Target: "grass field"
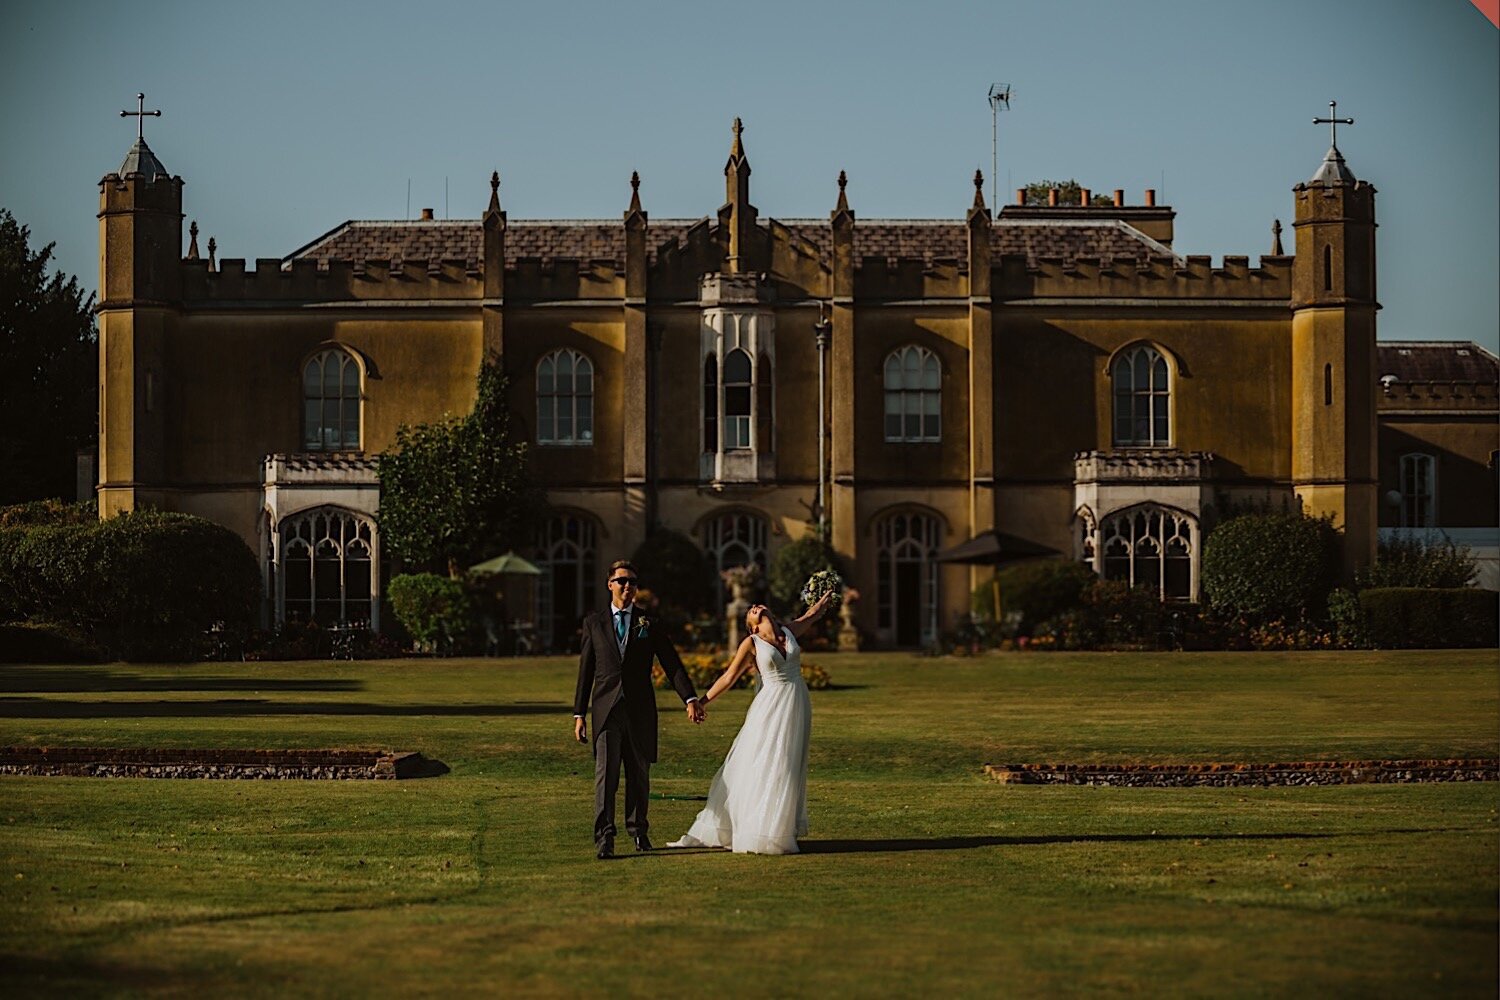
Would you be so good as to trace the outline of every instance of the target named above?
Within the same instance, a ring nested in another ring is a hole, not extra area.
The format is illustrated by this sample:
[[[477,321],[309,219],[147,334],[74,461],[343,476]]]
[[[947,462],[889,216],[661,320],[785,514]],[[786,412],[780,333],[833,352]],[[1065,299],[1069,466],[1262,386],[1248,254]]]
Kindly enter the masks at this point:
[[[453,768],[441,778],[396,782],[264,782],[0,777],[0,993],[7,995],[714,995],[1044,995],[1061,993],[1495,995],[1500,791],[1493,783],[1300,789],[1098,789],[1000,786],[980,774],[984,762],[1270,760],[1483,756],[1500,754],[1500,676],[1494,651],[1392,653],[1011,655],[977,660],[822,654],[837,687],[815,694],[807,853],[779,858],[678,851],[593,860],[591,759],[570,737],[573,666],[565,660],[0,667],[0,744],[417,749]],[[662,761],[653,771],[652,835],[661,844],[686,829],[751,697],[734,691],[695,728],[663,691]]]

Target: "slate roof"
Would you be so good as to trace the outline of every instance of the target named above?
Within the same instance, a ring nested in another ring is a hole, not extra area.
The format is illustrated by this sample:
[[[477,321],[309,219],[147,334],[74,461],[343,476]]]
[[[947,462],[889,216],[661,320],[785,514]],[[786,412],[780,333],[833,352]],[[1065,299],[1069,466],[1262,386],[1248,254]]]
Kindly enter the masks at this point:
[[[1474,342],[1460,341],[1382,341],[1377,343],[1377,377],[1394,374],[1400,383],[1453,382],[1500,383],[1500,359]]]
[[[142,174],[150,180],[169,177],[168,171],[141,137],[138,137],[123,161],[118,173],[122,178],[136,172]]]
[[[479,220],[364,221],[351,219],[290,254],[285,260],[312,258],[319,260],[461,260],[476,268],[483,255],[483,233]],[[1173,251],[1118,219],[1096,220],[1001,220],[992,225],[991,240],[992,254],[1025,254],[1033,265],[1042,257],[1070,260],[1080,257],[1143,260],[1160,254],[1180,259]],[[605,260],[624,267],[625,231],[621,222],[610,220],[509,220],[506,232],[507,264],[524,257],[588,261]],[[968,233],[965,223],[951,220],[873,220],[856,221],[854,253],[856,262],[868,257],[966,261]],[[814,248],[825,265],[831,263],[831,230],[827,220],[794,219],[777,222]],[[653,262],[660,245],[684,238],[689,229],[707,220],[652,220],[647,231],[648,256]]]

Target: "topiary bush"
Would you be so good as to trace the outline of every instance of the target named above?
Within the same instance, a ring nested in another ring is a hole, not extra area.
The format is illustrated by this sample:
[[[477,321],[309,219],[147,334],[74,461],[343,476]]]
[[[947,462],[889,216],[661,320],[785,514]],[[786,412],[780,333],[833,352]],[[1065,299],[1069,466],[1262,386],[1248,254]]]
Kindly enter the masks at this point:
[[[777,614],[796,615],[805,610],[801,597],[803,586],[815,572],[831,569],[847,578],[840,565],[841,561],[831,547],[814,532],[810,532],[783,546],[772,560],[768,575],[768,588],[773,609]]]
[[[1359,593],[1359,602],[1369,639],[1379,648],[1494,648],[1497,644],[1497,633],[1500,629],[1500,595],[1495,591],[1472,588],[1372,588]]]
[[[1312,518],[1298,513],[1255,513],[1238,516],[1219,525],[1205,540],[1202,564],[1202,587],[1209,606],[1219,614],[1244,617],[1252,623],[1274,619],[1290,621],[1322,617],[1337,572],[1337,536],[1329,520]]]
[[[1081,606],[1085,589],[1093,585],[1098,578],[1089,568],[1079,563],[1062,560],[1040,560],[1014,564],[999,571],[995,577],[999,584],[1002,615],[1020,612],[1019,635],[1031,635],[1038,624]]]
[[[430,573],[396,575],[387,586],[387,595],[393,614],[423,650],[448,653],[465,646],[476,627],[475,610],[470,596],[461,582],[448,577]]]
[[[241,634],[250,628],[262,596],[257,560],[237,534],[219,524],[189,515],[149,511],[124,514],[105,521],[58,523],[0,529],[0,613],[13,620],[56,622],[76,629],[89,642],[118,658],[179,660],[190,657],[200,635],[214,623]]]
[[[1472,585],[1477,576],[1477,564],[1469,548],[1456,546],[1448,538],[1430,545],[1415,537],[1400,537],[1379,544],[1376,562],[1356,575],[1357,589],[1382,588],[1463,588]]]

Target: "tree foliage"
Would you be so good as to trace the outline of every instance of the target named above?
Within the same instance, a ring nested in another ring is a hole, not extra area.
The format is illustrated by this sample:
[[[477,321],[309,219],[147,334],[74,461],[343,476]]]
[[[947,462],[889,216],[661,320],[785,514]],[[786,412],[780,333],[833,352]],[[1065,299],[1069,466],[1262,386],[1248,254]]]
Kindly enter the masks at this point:
[[[0,505],[47,497],[72,497],[75,492],[75,452],[97,439],[97,335],[92,312],[93,296],[85,294],[74,277],[48,273],[54,244],[33,253],[29,247],[29,230],[0,208],[0,470]]]
[[[528,443],[515,439],[508,403],[508,379],[495,357],[481,365],[474,408],[466,417],[448,417],[431,424],[398,427],[395,450],[379,456],[378,472],[382,494],[377,518],[390,549],[412,568],[457,574],[460,567],[529,543],[543,501],[530,480]]]
[[[1050,190],[1056,187],[1059,191],[1059,206],[1077,206],[1081,204],[1082,194],[1082,186],[1073,178],[1065,181],[1043,180],[1025,185],[1025,204],[1044,206],[1049,204]],[[1104,194],[1094,193],[1091,197],[1090,205],[1113,205],[1113,198]]]
[[[1337,573],[1337,535],[1330,521],[1295,512],[1245,514],[1223,522],[1206,538],[1202,563],[1202,585],[1208,603],[1215,611],[1256,621],[1282,620],[1287,622],[1322,616]]]
[[[649,589],[669,613],[674,610],[685,615],[695,615],[714,611],[719,588],[706,557],[686,535],[664,528],[652,532],[630,557],[636,566],[644,587]]]
[[[1082,564],[1068,560],[1048,559],[1018,562],[998,571],[995,578],[999,585],[1002,614],[1020,612],[1019,634],[1030,635],[1040,623],[1083,605],[1085,592],[1097,579],[1094,573]],[[987,591],[982,595],[984,603],[980,605],[978,591],[974,596],[976,611],[984,610],[993,615],[992,595]]]

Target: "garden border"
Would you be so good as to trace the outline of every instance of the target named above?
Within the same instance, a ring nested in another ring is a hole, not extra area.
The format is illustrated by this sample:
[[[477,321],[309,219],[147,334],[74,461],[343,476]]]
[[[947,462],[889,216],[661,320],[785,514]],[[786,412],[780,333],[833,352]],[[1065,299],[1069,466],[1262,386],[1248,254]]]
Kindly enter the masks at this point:
[[[0,748],[0,775],[287,780],[391,780],[436,776],[449,771],[440,761],[425,759],[421,753],[357,749],[223,749],[58,747],[14,746]]]
[[[1329,761],[1281,763],[1118,764],[984,764],[983,772],[1001,784],[1072,785],[1130,787],[1176,787],[1199,786],[1244,787],[1297,786],[1379,783],[1411,783],[1500,780],[1500,758],[1470,758],[1466,759]]]

